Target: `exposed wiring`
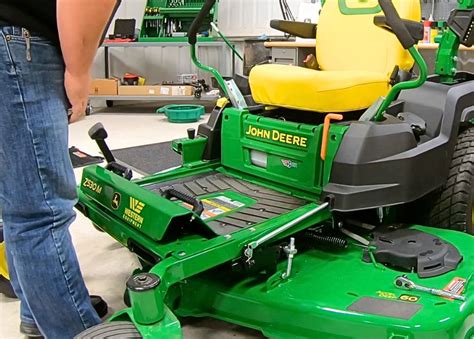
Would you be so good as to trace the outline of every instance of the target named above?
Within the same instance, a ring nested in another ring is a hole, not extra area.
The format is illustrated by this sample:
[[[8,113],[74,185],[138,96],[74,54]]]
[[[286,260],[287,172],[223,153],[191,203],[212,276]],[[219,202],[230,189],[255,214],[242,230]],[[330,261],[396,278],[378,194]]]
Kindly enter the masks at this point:
[[[287,0],[279,0],[279,3],[282,14],[284,20],[291,21],[295,21],[295,18],[287,2]]]
[[[432,0],[432,9],[429,19],[430,22],[433,22],[434,21],[435,5],[436,0]]]

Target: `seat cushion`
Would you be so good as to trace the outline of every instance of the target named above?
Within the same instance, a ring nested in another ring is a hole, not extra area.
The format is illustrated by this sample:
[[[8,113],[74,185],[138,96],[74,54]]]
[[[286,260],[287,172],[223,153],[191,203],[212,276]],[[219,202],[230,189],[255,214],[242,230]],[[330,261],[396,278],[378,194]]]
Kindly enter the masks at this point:
[[[250,84],[254,100],[258,103],[263,104],[300,110],[314,111],[323,113],[332,112],[346,112],[364,109],[370,106],[381,96],[386,95],[389,89],[389,76],[385,73],[361,71],[319,71],[301,67],[273,64],[254,67],[250,75]]]
[[[374,16],[383,14],[377,0],[334,0],[325,2],[319,20],[316,41],[317,59],[320,69],[327,71],[361,70],[391,73],[396,65],[402,70],[409,71],[415,62],[408,51],[403,48],[396,36],[374,25]],[[421,18],[421,9],[420,0],[392,0],[401,18],[419,22]],[[355,14],[364,9],[368,10],[368,14]]]

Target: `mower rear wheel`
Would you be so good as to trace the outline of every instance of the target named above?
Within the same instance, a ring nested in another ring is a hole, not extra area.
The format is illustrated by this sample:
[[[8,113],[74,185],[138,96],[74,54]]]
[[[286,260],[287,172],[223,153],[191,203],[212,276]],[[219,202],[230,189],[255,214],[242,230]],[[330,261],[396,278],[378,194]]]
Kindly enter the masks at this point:
[[[450,168],[448,179],[444,187],[433,195],[432,202],[428,218],[429,225],[441,228],[451,229],[474,234],[474,211],[473,207],[474,199],[474,127],[470,127],[459,135]]]
[[[75,339],[101,339],[105,338],[116,339],[142,338],[141,334],[138,331],[132,322],[124,321],[113,322],[103,323],[90,328],[84,331],[75,337]]]

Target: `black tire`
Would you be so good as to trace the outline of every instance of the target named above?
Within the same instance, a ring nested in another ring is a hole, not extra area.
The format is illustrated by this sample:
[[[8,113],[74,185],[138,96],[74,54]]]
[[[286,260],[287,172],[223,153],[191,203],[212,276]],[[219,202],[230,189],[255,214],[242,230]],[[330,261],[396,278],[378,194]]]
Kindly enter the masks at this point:
[[[98,231],[102,233],[104,233],[104,231],[100,228],[99,227],[97,224],[93,223],[92,222],[93,227]]]
[[[112,100],[106,100],[106,105],[108,108],[112,108],[114,105],[114,101]]]
[[[474,127],[470,127],[459,135],[456,145],[447,181],[444,187],[432,195],[431,200],[432,204],[428,216],[428,225],[436,227],[450,229],[474,234],[474,216],[473,212],[474,194]]]
[[[105,339],[103,338],[117,339],[142,338],[142,337],[132,322],[124,321],[113,322],[103,323],[90,328],[84,331],[75,337],[75,339]]]
[[[4,277],[1,274],[0,277],[0,294],[6,295],[4,296],[11,299],[17,299],[17,297],[9,280]]]

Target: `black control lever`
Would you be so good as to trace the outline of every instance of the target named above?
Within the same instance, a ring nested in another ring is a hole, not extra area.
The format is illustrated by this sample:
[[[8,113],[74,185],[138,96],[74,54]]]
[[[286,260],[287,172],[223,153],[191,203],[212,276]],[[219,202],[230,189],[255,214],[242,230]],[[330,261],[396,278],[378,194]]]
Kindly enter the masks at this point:
[[[107,162],[108,163],[115,162],[115,159],[113,155],[105,141],[105,140],[108,136],[107,132],[102,124],[103,123],[96,123],[95,125],[90,128],[88,133],[91,139],[93,139],[97,144],[100,150],[104,156]]]
[[[216,2],[216,0],[206,0],[200,11],[192,23],[188,31],[188,41],[190,45],[195,45],[197,42],[197,36],[199,29],[202,25],[206,17],[211,11]]]
[[[122,165],[117,163],[112,153],[105,140],[108,136],[107,132],[101,122],[96,124],[90,128],[88,133],[91,139],[93,139],[97,144],[105,159],[107,163],[106,168],[111,171],[129,180],[132,178],[133,174],[131,170]]]
[[[194,128],[191,128],[187,129],[188,138],[191,140],[195,139],[196,135],[196,130]]]
[[[181,192],[175,189],[171,188],[166,190],[162,193],[162,196],[167,199],[175,198],[187,203],[193,206],[193,212],[197,214],[199,217],[203,213],[204,209],[202,202],[197,199],[196,198]]]

